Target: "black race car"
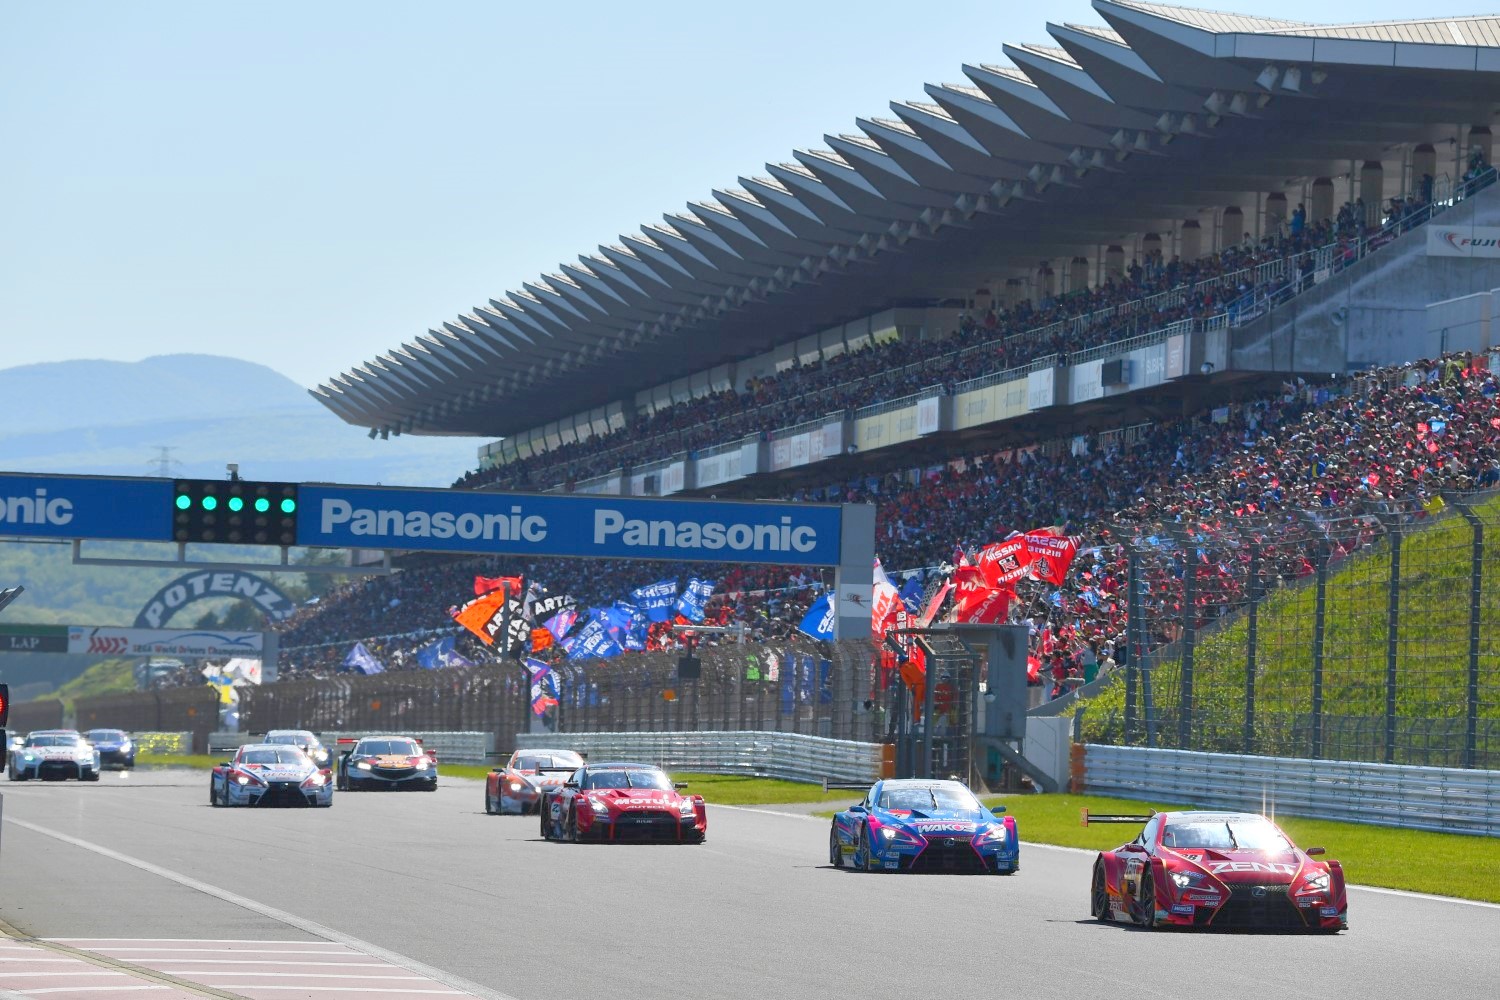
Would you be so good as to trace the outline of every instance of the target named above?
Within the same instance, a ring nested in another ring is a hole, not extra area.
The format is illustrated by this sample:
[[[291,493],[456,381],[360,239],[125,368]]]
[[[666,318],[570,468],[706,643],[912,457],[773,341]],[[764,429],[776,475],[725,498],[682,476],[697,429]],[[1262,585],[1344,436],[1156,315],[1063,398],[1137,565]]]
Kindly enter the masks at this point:
[[[401,789],[435,791],[438,780],[438,769],[435,755],[423,749],[420,741],[410,737],[392,736],[368,736],[357,739],[342,738],[337,741],[341,748],[348,746],[339,757],[336,784],[337,789],[342,791],[377,790],[397,790]]]

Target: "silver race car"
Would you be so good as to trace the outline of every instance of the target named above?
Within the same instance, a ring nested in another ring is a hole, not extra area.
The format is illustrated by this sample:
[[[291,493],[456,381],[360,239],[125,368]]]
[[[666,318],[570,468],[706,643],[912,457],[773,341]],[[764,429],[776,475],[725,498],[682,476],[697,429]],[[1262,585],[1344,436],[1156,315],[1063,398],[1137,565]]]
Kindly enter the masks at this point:
[[[331,768],[332,757],[328,748],[324,746],[315,734],[309,731],[297,730],[272,730],[266,733],[262,742],[266,744],[291,745],[301,748],[321,770]]]
[[[233,758],[214,767],[211,774],[210,801],[211,806],[332,806],[333,782],[329,770],[319,767],[301,748],[293,745],[247,744],[239,748]]]
[[[42,730],[29,733],[19,749],[9,754],[8,775],[11,781],[22,781],[34,778],[46,780],[63,780],[73,777],[83,781],[99,781],[101,766],[99,751],[74,730]]]

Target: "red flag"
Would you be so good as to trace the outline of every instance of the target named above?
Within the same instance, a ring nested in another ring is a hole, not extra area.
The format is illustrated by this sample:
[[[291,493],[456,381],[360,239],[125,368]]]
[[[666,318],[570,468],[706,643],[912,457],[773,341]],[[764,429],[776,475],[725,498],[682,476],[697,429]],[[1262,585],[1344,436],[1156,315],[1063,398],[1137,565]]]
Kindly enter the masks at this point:
[[[962,616],[972,607],[984,601],[992,590],[981,568],[971,567],[960,567],[955,571],[953,581],[955,589],[955,602],[958,614]]]
[[[951,581],[945,583],[933,596],[920,618],[920,628],[927,628],[937,616],[948,594],[953,591],[954,585]]]
[[[980,552],[978,559],[979,568],[992,589],[1014,589],[1015,583],[1026,576],[1032,556],[1027,544],[1026,536],[1017,534],[1007,540],[987,546]]]
[[[1013,595],[1011,591],[997,589],[991,591],[979,602],[959,611],[958,621],[967,624],[997,624],[1005,622],[1010,601]]]
[[[1077,553],[1077,537],[1054,534],[1055,529],[1045,529],[1041,531],[1028,532],[1025,536],[1027,549],[1030,554],[1029,575],[1034,579],[1061,587]]]
[[[538,653],[548,648],[554,644],[554,638],[551,632],[545,628],[533,629],[531,633],[531,653]]]
[[[476,595],[480,596],[509,587],[510,596],[517,599],[521,598],[523,594],[523,580],[521,576],[488,578],[477,575],[474,579],[474,590]]]

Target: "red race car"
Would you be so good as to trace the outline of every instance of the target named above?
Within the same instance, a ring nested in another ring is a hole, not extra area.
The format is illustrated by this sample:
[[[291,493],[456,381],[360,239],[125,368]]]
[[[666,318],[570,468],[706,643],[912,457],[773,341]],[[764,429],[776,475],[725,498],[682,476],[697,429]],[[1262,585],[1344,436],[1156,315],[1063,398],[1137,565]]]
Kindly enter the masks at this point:
[[[685,796],[678,793],[686,785],[674,783],[660,768],[636,763],[589,764],[575,772],[562,786],[543,790],[540,812],[540,828],[544,840],[597,841],[649,840],[701,844],[706,838],[706,805],[701,795]]]
[[[1273,822],[1258,814],[1206,811],[1165,812],[1139,816],[1091,816],[1085,808],[1082,823],[1144,823],[1141,834],[1126,845],[1099,854],[1092,873],[1091,912],[1095,920],[1131,923],[1150,928],[1160,926],[1295,929],[1335,933],[1348,927],[1344,872],[1339,862],[1313,860],[1324,853],[1323,848],[1298,849]]]
[[[492,769],[486,778],[485,797],[486,814],[526,814],[539,811],[543,790],[559,786],[585,762],[579,753],[567,750],[537,749],[521,749],[514,752],[505,766]]]

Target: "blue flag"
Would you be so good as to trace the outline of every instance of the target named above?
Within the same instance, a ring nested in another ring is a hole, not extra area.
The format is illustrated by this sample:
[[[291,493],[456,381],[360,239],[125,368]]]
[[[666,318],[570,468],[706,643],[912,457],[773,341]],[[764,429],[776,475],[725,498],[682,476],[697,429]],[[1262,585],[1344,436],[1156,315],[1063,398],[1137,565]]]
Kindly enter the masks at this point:
[[[632,603],[646,613],[651,622],[662,622],[669,619],[676,599],[678,582],[676,578],[668,578],[636,588],[631,592]]]
[[[384,666],[375,656],[368,651],[362,642],[358,642],[348,653],[343,662],[343,666],[348,670],[355,670],[365,675],[371,675],[384,672]]]
[[[901,599],[909,611],[914,614],[919,613],[924,590],[921,579],[914,574],[906,580],[899,593]]]
[[[833,641],[835,616],[830,601],[829,595],[825,594],[815,601],[799,626],[799,630],[813,638],[825,641]]]
[[[706,605],[715,588],[715,581],[690,577],[681,596],[676,600],[675,610],[684,617],[693,622],[703,622]]]
[[[548,664],[538,660],[528,658],[524,661],[531,678],[530,687],[531,707],[534,714],[542,715],[550,708],[558,704],[559,687],[556,675]]]
[[[472,662],[456,651],[456,636],[444,636],[422,647],[416,653],[416,659],[419,666],[424,669],[438,669],[446,667],[474,666]]]
[[[618,655],[622,652],[621,646],[611,636],[608,631],[605,618],[600,614],[592,617],[578,632],[564,640],[561,644],[571,659],[598,658],[606,658]]]

